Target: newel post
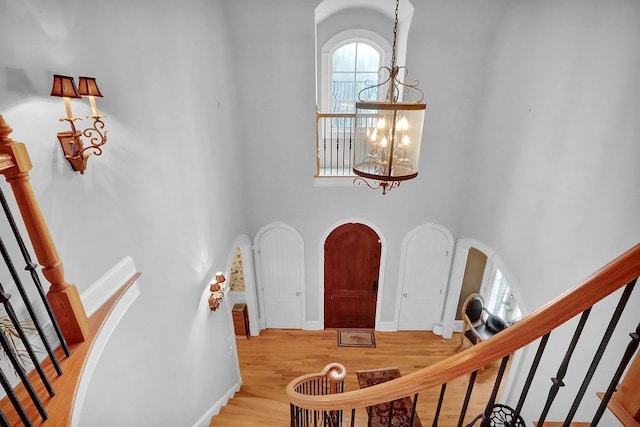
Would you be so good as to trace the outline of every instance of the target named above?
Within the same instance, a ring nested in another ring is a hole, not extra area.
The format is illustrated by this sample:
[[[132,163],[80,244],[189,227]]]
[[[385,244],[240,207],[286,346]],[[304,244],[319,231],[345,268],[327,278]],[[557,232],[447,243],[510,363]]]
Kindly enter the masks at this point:
[[[10,184],[38,261],[42,268],[43,275],[51,285],[48,292],[47,297],[65,340],[70,344],[84,341],[88,332],[88,319],[76,287],[67,283],[64,278],[63,266],[36,199],[29,181],[29,171],[32,167],[28,153],[24,144],[13,141],[9,136],[12,131],[0,114],[0,155],[10,156],[13,166],[0,171],[5,176],[6,181]]]

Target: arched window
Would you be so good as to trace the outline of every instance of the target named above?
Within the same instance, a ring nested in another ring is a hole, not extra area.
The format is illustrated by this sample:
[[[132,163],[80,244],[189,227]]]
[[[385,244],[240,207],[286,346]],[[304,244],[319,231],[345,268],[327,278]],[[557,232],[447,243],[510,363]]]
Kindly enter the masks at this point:
[[[368,86],[378,85],[378,70],[381,66],[382,52],[370,42],[357,40],[353,40],[345,43],[335,49],[331,56],[331,68],[329,86],[331,94],[329,106],[330,111],[334,113],[350,113],[355,112],[355,103],[361,90]],[[363,93],[367,100],[377,98],[377,93],[374,89]]]
[[[315,9],[316,51],[316,100],[317,104],[315,152],[316,178],[322,178],[315,181],[316,185],[353,185],[352,179],[354,175],[352,167],[355,115],[355,106],[360,91],[367,86],[376,86],[379,82],[378,70],[383,66],[389,66],[395,34],[390,31],[394,28],[394,19],[398,18],[397,46],[397,64],[404,64],[407,36],[414,9],[408,0],[400,0],[402,13],[395,17],[388,0],[322,0]],[[361,100],[382,99],[387,95],[380,90],[374,89],[362,93]],[[334,179],[326,181],[325,177],[348,178],[344,180]]]
[[[320,68],[318,86],[318,92],[319,110],[326,113],[350,113],[355,112],[355,104],[360,90],[366,86],[378,84],[378,69],[384,65],[390,57],[391,47],[390,43],[379,34],[372,31],[359,29],[353,29],[340,32],[327,39],[323,45],[319,56]],[[366,91],[368,98],[376,97],[376,91]]]

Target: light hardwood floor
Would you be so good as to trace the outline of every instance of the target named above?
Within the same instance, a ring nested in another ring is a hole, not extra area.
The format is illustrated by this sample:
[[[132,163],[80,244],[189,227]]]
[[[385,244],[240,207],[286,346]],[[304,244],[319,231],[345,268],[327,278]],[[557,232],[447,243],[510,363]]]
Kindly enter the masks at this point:
[[[212,418],[210,426],[289,425],[288,402],[285,392],[286,385],[293,379],[301,375],[320,371],[330,362],[343,363],[348,373],[345,382],[345,391],[358,389],[356,370],[396,366],[403,375],[425,367],[454,354],[459,343],[459,334],[448,341],[427,331],[375,332],[376,348],[359,348],[337,347],[337,330],[310,331],[266,329],[259,336],[237,341],[243,384],[241,390],[218,415]],[[457,424],[467,386],[468,376],[448,384],[445,403],[438,422],[441,427],[453,426]],[[497,368],[496,362],[478,374],[469,409],[465,421],[469,422],[482,411],[492,389]],[[431,425],[440,390],[439,388],[420,393],[417,410],[423,425]]]

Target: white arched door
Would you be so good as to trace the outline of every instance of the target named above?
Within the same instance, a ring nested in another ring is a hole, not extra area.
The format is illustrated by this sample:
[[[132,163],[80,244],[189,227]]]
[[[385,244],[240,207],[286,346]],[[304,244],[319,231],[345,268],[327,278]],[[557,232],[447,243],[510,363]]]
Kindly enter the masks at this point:
[[[415,229],[406,236],[403,242],[403,249],[401,261],[398,330],[432,330],[434,325],[440,321],[443,310],[451,263],[454,242],[450,232],[443,227],[433,224],[426,224]]]
[[[303,290],[304,286],[304,267],[303,242],[299,233],[291,227],[282,223],[274,223],[264,227],[255,235],[256,259],[261,310],[264,314],[265,328],[302,328],[302,321],[305,310]]]

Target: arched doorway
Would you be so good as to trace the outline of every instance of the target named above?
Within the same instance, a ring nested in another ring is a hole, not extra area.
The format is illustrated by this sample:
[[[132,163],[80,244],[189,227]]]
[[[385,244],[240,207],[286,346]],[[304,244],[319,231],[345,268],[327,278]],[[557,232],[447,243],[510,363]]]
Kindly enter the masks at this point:
[[[381,253],[381,242],[377,233],[368,226],[358,223],[348,223],[335,228],[329,235],[325,241],[324,248],[324,315],[326,328],[375,328],[375,323]]]
[[[431,223],[419,226],[408,233],[403,242],[397,301],[398,330],[432,330],[435,324],[439,323],[444,307],[454,245],[453,236],[445,227]]]
[[[302,238],[298,231],[284,223],[277,222],[265,226],[257,233],[254,239],[256,250],[255,254],[256,270],[259,290],[258,294],[259,304],[259,309],[264,318],[264,328],[281,328],[300,329],[304,327],[303,321],[306,317],[305,298],[303,293],[305,276],[304,271],[304,246]]]

